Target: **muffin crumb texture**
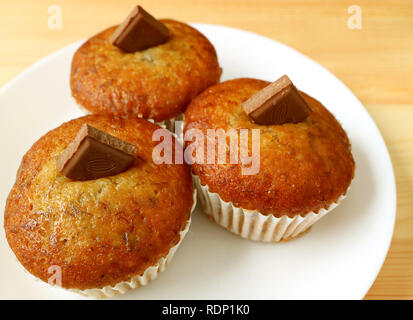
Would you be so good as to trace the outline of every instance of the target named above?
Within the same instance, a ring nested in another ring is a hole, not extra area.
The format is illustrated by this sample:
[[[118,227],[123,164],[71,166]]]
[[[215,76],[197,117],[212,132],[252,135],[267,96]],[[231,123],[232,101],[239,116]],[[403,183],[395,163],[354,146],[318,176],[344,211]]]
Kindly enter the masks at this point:
[[[62,284],[64,288],[84,289],[99,288],[125,281],[136,275],[140,275],[149,267],[168,254],[170,248],[177,244],[180,239],[179,232],[184,229],[190,215],[192,203],[192,184],[189,167],[185,165],[157,165],[152,162],[152,150],[156,142],[151,142],[152,132],[160,127],[145,120],[116,118],[103,115],[91,115],[70,121],[51,131],[34,144],[24,157],[18,172],[16,182],[8,198],[5,213],[5,228],[8,241],[12,249],[23,266],[34,275],[47,282],[50,275],[47,270],[54,265],[60,266],[62,271]],[[139,158],[130,169],[117,175],[88,181],[73,181],[60,174],[56,167],[56,159],[72,140],[84,122],[134,144]]]
[[[193,28],[186,24],[172,20],[159,20],[170,30],[170,39],[162,44],[145,50],[127,54],[110,43],[110,37],[116,29],[116,26],[107,29],[93,37],[80,47],[73,57],[71,75],[71,84],[72,94],[77,102],[92,113],[133,114],[145,118],[149,118],[159,122],[177,116],[185,111],[187,106],[194,97],[208,87],[218,82],[222,72],[219,66],[215,49],[205,36]]]
[[[201,130],[207,136],[207,129],[223,129],[227,133],[231,129],[260,129],[260,167],[257,175],[242,175],[241,164],[229,164],[231,150],[227,147],[227,164],[203,164],[195,163],[192,168],[194,174],[199,176],[202,185],[208,185],[210,191],[219,194],[222,200],[233,203],[237,207],[249,210],[254,210],[266,215],[272,214],[276,217],[303,215],[311,211],[317,212],[322,208],[327,208],[345,194],[354,175],[355,164],[347,135],[333,115],[319,102],[301,91],[312,111],[304,122],[279,125],[259,125],[251,121],[243,109],[242,104],[254,94],[268,85],[269,82],[245,78],[232,80],[210,87],[192,101],[185,114],[185,132],[193,128]],[[252,150],[250,133],[248,150]],[[227,146],[231,144],[227,135]],[[205,141],[204,149],[207,150],[207,142]]]

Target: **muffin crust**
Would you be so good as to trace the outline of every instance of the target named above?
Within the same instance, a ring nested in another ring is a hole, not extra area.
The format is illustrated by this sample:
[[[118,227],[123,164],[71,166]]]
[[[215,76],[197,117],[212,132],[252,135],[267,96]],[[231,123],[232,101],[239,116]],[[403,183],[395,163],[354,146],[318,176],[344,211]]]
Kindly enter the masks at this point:
[[[229,148],[227,148],[227,164],[203,164],[195,163],[192,167],[193,173],[199,176],[202,185],[208,185],[210,191],[218,194],[225,202],[232,202],[235,206],[250,210],[255,210],[265,215],[272,214],[277,217],[303,215],[311,211],[317,212],[322,208],[327,208],[346,192],[354,175],[355,164],[351,152],[351,148],[347,135],[333,115],[315,99],[301,92],[313,111],[303,123],[264,126],[256,124],[247,117],[241,104],[254,94],[270,83],[265,81],[245,78],[228,81],[209,88],[191,102],[185,114],[185,132],[193,128],[201,130],[206,137],[208,129],[222,129],[227,132],[231,129],[260,129],[260,171],[255,175],[242,175],[241,164],[229,164]],[[249,150],[251,150],[251,133],[249,139]],[[207,143],[205,139],[204,147],[207,151]],[[227,147],[229,145],[229,137],[227,137]]]
[[[145,118],[150,118],[159,122],[176,116],[184,112],[191,99],[208,87],[218,82],[222,72],[219,66],[215,49],[205,36],[193,28],[186,24],[172,20],[159,20],[170,29],[171,38],[165,43],[145,50],[127,54],[110,43],[110,37],[116,29],[116,26],[107,29],[93,37],[80,47],[73,57],[71,75],[71,83],[72,95],[79,104],[93,113],[132,114]]]
[[[184,229],[189,219],[193,200],[192,194],[193,190],[189,167],[185,165],[157,165],[152,162],[152,149],[158,143],[151,140],[152,132],[160,127],[145,120],[114,118],[103,115],[89,115],[66,123],[48,133],[35,143],[23,158],[16,180],[7,200],[4,225],[8,242],[18,259],[29,272],[47,282],[49,277],[48,268],[54,265],[61,266],[63,287],[79,289],[100,288],[129,280],[132,276],[140,275],[150,266],[156,264],[161,257],[166,256],[170,249],[180,241],[179,232]],[[71,141],[84,122],[116,136],[135,145],[139,158],[130,169],[118,175],[87,181],[73,181],[60,174],[56,168],[56,158]]]

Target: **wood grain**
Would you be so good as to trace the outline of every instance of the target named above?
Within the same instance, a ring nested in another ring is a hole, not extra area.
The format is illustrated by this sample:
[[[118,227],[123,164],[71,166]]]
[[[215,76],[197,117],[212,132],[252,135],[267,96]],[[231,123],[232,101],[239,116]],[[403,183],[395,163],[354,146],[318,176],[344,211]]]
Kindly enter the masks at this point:
[[[413,131],[411,122],[413,118],[413,1],[405,0],[390,1],[382,0],[323,1],[227,0],[141,0],[140,4],[159,17],[172,17],[181,21],[204,22],[230,26],[255,32],[282,42],[304,53],[330,70],[348,86],[364,104],[380,128],[391,154],[396,176],[398,192],[397,222],[390,251],[379,276],[367,295],[366,299],[413,299]],[[133,0],[18,0],[1,0],[0,8],[0,86],[4,85],[25,68],[46,55],[77,40],[87,37],[121,20],[137,2]],[[347,26],[347,8],[355,3],[362,8],[362,30],[350,30]],[[48,8],[52,5],[61,5],[63,17],[61,30],[48,29]]]

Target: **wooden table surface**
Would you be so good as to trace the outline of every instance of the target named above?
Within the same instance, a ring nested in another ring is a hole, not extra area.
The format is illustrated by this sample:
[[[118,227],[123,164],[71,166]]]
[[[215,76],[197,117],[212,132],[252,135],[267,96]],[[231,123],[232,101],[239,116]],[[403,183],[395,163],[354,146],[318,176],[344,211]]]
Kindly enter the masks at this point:
[[[183,21],[201,22],[225,25],[247,30],[278,40],[300,51],[318,62],[332,72],[350,88],[366,107],[381,131],[389,149],[395,171],[397,186],[397,221],[390,250],[381,272],[367,295],[366,299],[413,299],[413,123],[413,24],[413,1],[359,0],[292,1],[252,0],[141,0],[139,4],[158,17],[168,17]],[[117,23],[139,2],[132,0],[0,0],[0,88],[24,69],[41,58],[75,41],[92,35],[106,27]],[[348,7],[355,4],[362,8],[362,29],[350,29],[347,24],[349,16]],[[53,30],[48,27],[48,8],[52,5],[59,5],[62,11],[62,28]]]

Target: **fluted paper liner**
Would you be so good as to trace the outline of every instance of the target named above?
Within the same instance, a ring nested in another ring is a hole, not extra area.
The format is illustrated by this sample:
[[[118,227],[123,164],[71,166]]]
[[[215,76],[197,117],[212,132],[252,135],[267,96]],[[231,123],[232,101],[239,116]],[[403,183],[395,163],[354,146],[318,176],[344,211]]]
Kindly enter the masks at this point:
[[[102,288],[95,288],[83,290],[73,289],[68,290],[85,296],[99,298],[109,298],[115,295],[119,294],[123,294],[132,289],[142,286],[144,286],[157,277],[159,273],[163,272],[172,259],[177,249],[182,242],[189,229],[191,222],[191,216],[184,229],[180,233],[180,240],[175,246],[171,248],[166,256],[161,258],[156,264],[147,268],[142,275],[138,275],[133,277],[129,280],[120,282],[113,286],[106,286]],[[196,206],[197,200],[197,191],[198,190],[194,189],[193,198],[194,200],[190,215],[192,216],[192,214]]]
[[[130,290],[142,286],[144,286],[157,277],[159,273],[163,272],[172,259],[177,249],[182,242],[189,229],[191,222],[191,217],[197,203],[197,190],[194,189],[193,197],[194,201],[193,205],[191,209],[190,217],[184,229],[180,233],[180,240],[175,246],[171,248],[166,256],[161,258],[156,264],[147,268],[142,275],[134,276],[128,281],[119,282],[114,286],[105,286],[103,289],[95,288],[83,290],[75,289],[68,289],[62,288],[62,289],[77,293],[84,296],[103,299],[112,297],[115,295],[125,293]],[[21,266],[24,272],[37,281],[44,282],[33,275],[22,266]],[[16,257],[14,255],[10,248],[9,248],[17,263],[20,264]]]
[[[149,118],[144,120],[147,120],[153,123],[155,123],[164,128],[172,132],[174,131],[175,125],[175,121],[180,121],[183,119],[184,115],[185,114],[181,114],[177,116],[169,119],[168,119],[158,122],[157,122],[153,119]],[[87,115],[92,114],[91,112],[84,107],[78,103],[76,102],[77,105],[80,110]],[[137,116],[139,118],[144,119],[144,118]]]
[[[194,183],[198,192],[198,198],[202,206],[205,213],[214,221],[221,226],[234,233],[246,239],[267,242],[276,242],[288,240],[295,238],[309,229],[312,225],[338,206],[341,201],[345,198],[347,193],[339,197],[338,201],[333,203],[326,209],[320,209],[318,213],[310,212],[292,218],[285,216],[278,218],[273,215],[264,215],[257,211],[249,210],[234,206],[232,202],[224,202],[217,193],[210,192],[207,185],[203,186],[198,175],[193,175]]]

